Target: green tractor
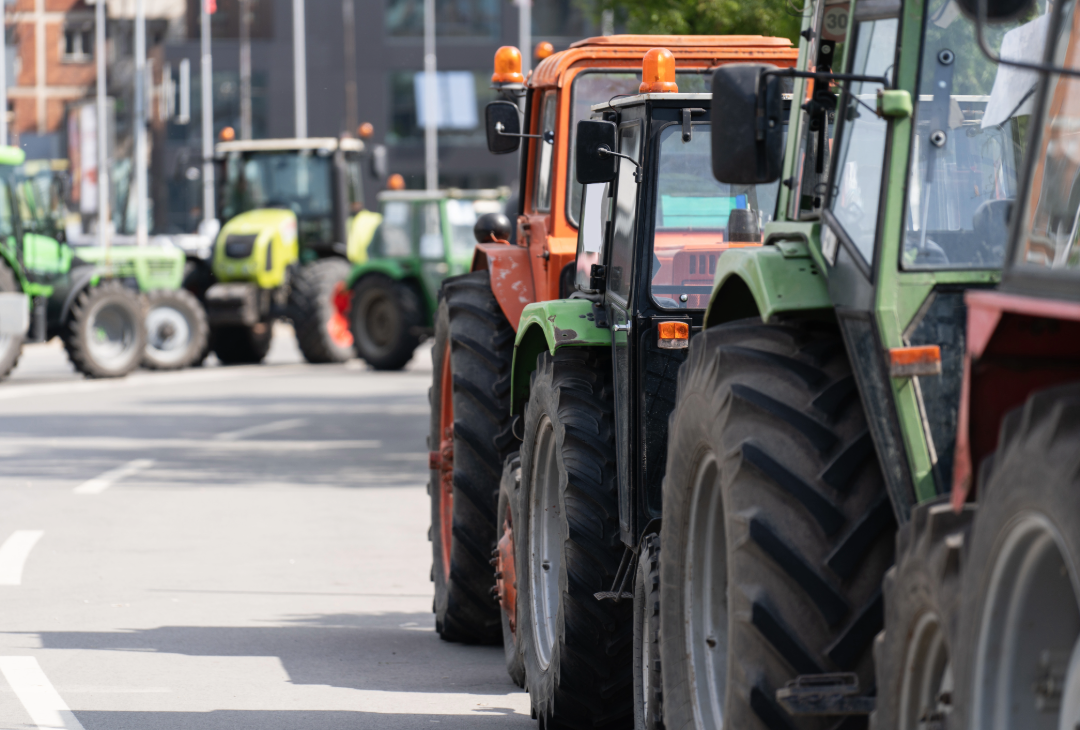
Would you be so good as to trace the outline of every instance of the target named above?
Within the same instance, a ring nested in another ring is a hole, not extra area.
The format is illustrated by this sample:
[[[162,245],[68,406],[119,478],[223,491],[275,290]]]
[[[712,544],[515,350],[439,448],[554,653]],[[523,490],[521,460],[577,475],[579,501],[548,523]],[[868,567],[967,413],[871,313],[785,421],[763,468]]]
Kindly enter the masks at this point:
[[[351,299],[340,308],[351,312],[351,332],[357,354],[375,369],[398,370],[410,360],[416,347],[432,330],[438,290],[446,277],[470,271],[475,246],[474,227],[481,215],[502,213],[510,190],[501,188],[492,190],[386,191],[379,193],[381,220],[367,249],[365,260],[355,263],[346,285]]]
[[[140,364],[146,346],[145,303],[138,291],[138,275],[147,273],[145,265],[133,271],[116,271],[121,259],[107,261],[102,265],[87,263],[74,255],[68,243],[34,230],[36,220],[26,215],[32,203],[26,196],[28,190],[16,167],[24,162],[25,154],[16,148],[4,147],[0,149],[0,286],[0,377],[7,376],[17,363],[24,342],[44,342],[59,335],[74,367],[89,377],[116,377],[125,375]]]
[[[303,357],[311,363],[343,362],[353,356],[352,338],[347,323],[347,293],[345,286],[353,261],[361,260],[374,226],[374,214],[363,210],[362,175],[364,143],[352,138],[314,138],[221,142],[215,149],[220,168],[220,215],[225,222],[218,235],[211,259],[190,272],[185,286],[196,293],[205,304],[210,327],[210,347],[224,364],[257,363],[264,359],[271,343],[273,322],[279,318],[291,319]]]
[[[108,254],[99,246],[95,235],[69,241],[65,229],[68,215],[66,201],[68,161],[64,160],[32,160],[24,163],[17,172],[20,215],[26,235],[69,244],[79,261],[109,268],[113,277],[132,282],[147,298],[146,321],[147,341],[141,364],[148,369],[175,370],[200,362],[206,347],[208,332],[204,310],[197,299],[181,287],[184,269],[184,253],[170,244],[161,245],[154,239],[145,247],[132,245],[130,236],[114,236]]]

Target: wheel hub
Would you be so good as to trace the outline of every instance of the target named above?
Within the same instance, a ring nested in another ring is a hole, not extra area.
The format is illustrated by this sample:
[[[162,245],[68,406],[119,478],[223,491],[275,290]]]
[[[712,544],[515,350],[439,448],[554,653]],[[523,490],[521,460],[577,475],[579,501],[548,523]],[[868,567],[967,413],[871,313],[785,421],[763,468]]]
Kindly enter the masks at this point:
[[[106,304],[93,313],[90,323],[90,329],[87,347],[94,359],[108,367],[116,366],[127,360],[135,341],[135,323],[131,322],[127,311],[122,307],[110,304]]]
[[[351,312],[353,295],[352,291],[346,288],[344,282],[337,282],[331,296],[331,313],[327,323],[327,332],[332,342],[340,348],[352,348],[354,340],[349,325],[349,316]]]
[[[514,558],[514,546],[513,529],[509,506],[502,525],[502,534],[497,545],[495,560],[496,574],[495,572],[496,584],[494,591],[502,609],[506,614],[511,632],[516,634],[516,574]]]

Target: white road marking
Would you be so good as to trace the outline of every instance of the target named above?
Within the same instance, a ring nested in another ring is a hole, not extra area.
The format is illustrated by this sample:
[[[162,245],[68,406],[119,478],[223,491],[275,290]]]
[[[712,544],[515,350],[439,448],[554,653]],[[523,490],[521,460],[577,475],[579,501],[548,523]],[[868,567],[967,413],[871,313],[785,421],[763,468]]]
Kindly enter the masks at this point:
[[[21,584],[24,565],[32,549],[44,534],[42,530],[16,530],[0,547],[0,585],[16,586]]]
[[[51,684],[34,657],[12,656],[0,657],[0,670],[23,705],[38,730],[84,730],[81,724],[59,694]]]
[[[381,448],[382,442],[378,440],[342,440],[308,441],[275,440],[261,441],[226,441],[214,439],[186,439],[168,438],[162,439],[114,437],[48,437],[38,438],[21,436],[5,437],[3,439],[5,447],[14,448],[52,449],[90,451],[133,451],[146,453],[163,450],[204,450],[218,452],[311,452],[319,451]]]
[[[116,468],[106,472],[77,486],[73,491],[77,494],[99,494],[117,482],[140,471],[151,467],[155,461],[151,459],[136,459]]]
[[[226,441],[236,441],[250,436],[259,435],[281,431],[302,426],[307,423],[307,419],[299,418],[294,418],[260,424],[237,430],[220,433],[215,436],[216,439]]]

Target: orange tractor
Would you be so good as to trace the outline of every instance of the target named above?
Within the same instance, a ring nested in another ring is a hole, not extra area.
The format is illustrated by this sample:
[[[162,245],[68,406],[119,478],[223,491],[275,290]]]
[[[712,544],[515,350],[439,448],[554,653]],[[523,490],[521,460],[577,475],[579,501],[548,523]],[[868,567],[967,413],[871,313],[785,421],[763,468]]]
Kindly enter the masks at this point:
[[[495,154],[521,152],[516,245],[507,244],[507,231],[478,224],[476,249],[471,272],[443,281],[435,322],[430,448],[433,567],[437,632],[445,640],[494,644],[505,638],[508,668],[519,685],[524,681],[510,620],[516,598],[511,566],[499,557],[512,555],[512,526],[496,502],[504,463],[518,448],[522,428],[511,416],[511,374],[515,337],[523,308],[530,303],[568,297],[573,290],[582,189],[574,172],[574,135],[579,121],[592,117],[591,107],[619,96],[639,94],[642,58],[652,47],[663,46],[675,54],[677,86],[681,93],[710,92],[711,69],[725,63],[756,62],[793,67],[798,55],[787,39],[758,36],[619,36],[588,38],[543,59],[527,79],[522,78],[519,50],[505,46],[496,53],[493,84],[507,99],[490,103],[485,114],[489,149]],[[516,102],[524,99],[524,115]]]

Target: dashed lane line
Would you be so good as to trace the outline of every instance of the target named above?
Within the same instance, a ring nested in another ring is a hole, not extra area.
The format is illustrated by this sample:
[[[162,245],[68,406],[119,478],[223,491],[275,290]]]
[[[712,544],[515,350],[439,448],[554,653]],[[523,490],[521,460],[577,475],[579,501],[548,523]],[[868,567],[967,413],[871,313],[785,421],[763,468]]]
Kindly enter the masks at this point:
[[[0,547],[0,585],[16,586],[21,584],[24,565],[32,549],[44,534],[42,530],[17,530],[10,535]]]
[[[75,487],[73,491],[77,494],[83,494],[96,495],[101,493],[117,482],[122,480],[138,472],[151,467],[155,461],[151,459],[136,459],[114,469],[108,471]]]
[[[302,426],[307,423],[307,419],[301,418],[294,418],[264,423],[232,431],[224,432],[217,434],[215,438],[222,441],[237,441],[252,436],[282,431]]]
[[[85,730],[81,724],[48,679],[34,657],[16,656],[0,656],[0,670],[25,709],[38,730]]]

